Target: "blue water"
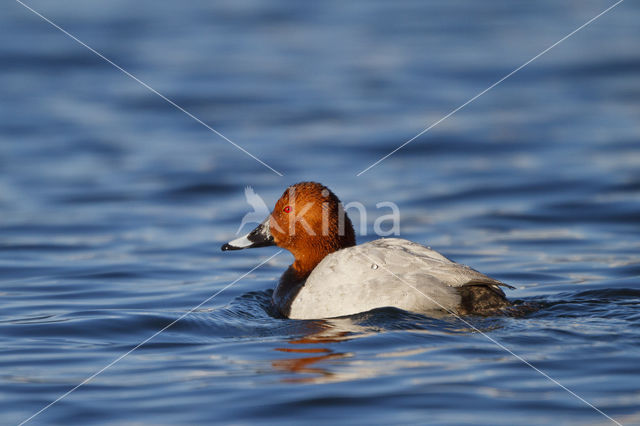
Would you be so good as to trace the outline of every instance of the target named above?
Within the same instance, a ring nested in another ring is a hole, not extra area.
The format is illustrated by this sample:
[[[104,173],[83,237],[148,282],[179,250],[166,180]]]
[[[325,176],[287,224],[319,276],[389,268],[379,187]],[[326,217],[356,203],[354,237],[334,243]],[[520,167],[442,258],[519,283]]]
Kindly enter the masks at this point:
[[[604,1],[475,2],[470,0],[310,2],[264,1],[34,1],[29,5],[283,174],[277,175],[15,2],[4,2],[0,24],[0,423],[17,425],[277,252],[276,247],[224,253],[218,247],[233,237],[248,208],[242,190],[250,184],[271,207],[288,184],[312,179],[330,186],[344,202],[361,201],[367,208],[366,232],[358,241],[374,240],[373,221],[390,210],[375,207],[382,200],[397,203],[401,213],[401,237],[428,244],[449,257],[518,287],[507,294],[521,309],[510,316],[468,319],[482,334],[456,318],[430,318],[389,308],[326,322],[277,318],[269,304],[270,291],[293,257],[285,252],[272,259],[35,417],[28,424],[192,424],[229,423],[488,424],[612,424],[609,419],[487,338],[495,340],[622,424],[640,423],[640,4],[628,0],[366,173],[356,174],[612,4]]]

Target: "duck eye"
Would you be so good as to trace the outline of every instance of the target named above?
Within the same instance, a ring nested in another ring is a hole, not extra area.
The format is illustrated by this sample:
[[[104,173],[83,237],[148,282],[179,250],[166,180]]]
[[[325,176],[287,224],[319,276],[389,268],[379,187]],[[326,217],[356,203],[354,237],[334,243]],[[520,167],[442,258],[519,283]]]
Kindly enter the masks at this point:
[[[291,207],[289,206],[287,206],[283,208],[283,210],[285,213],[289,213],[291,211]]]

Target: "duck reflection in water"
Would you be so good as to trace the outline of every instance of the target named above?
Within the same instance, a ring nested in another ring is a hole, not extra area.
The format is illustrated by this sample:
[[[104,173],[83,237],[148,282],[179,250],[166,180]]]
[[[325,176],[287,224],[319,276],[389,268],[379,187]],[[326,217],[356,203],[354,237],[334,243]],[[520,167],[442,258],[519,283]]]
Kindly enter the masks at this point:
[[[348,317],[302,322],[308,333],[302,337],[297,337],[288,341],[289,346],[274,348],[278,352],[291,354],[291,357],[279,358],[272,361],[272,366],[275,370],[290,374],[283,378],[281,382],[292,383],[323,383],[347,381],[395,374],[399,369],[423,367],[448,368],[447,364],[440,358],[436,359],[424,354],[442,349],[453,335],[492,331],[502,327],[507,318],[495,317],[491,318],[483,317],[475,317],[471,328],[468,324],[450,316],[428,317],[392,308],[384,308]],[[356,339],[382,334],[383,333],[399,333],[399,336],[409,333],[424,340],[424,345],[417,349],[401,350],[385,351],[383,347],[372,359],[361,359],[353,352],[338,349]]]
[[[328,320],[314,321],[308,324],[314,326],[312,332],[304,337],[300,337],[289,340],[290,347],[283,347],[274,349],[279,352],[296,354],[300,356],[274,360],[271,365],[277,370],[292,373],[297,376],[284,378],[282,382],[297,383],[321,383],[342,381],[356,378],[353,371],[342,371],[349,363],[344,363],[338,368],[332,368],[332,364],[323,363],[350,358],[354,355],[349,352],[337,352],[332,349],[329,344],[341,342],[371,335],[380,331],[377,327],[360,326],[350,318],[339,318]]]

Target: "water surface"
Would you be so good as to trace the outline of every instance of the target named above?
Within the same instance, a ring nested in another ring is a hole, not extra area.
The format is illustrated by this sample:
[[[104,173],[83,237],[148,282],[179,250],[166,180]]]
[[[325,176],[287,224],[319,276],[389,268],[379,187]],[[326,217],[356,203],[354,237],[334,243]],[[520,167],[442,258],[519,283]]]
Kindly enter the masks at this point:
[[[640,238],[640,31],[638,2],[625,2],[376,167],[356,178],[358,172],[612,4],[603,1],[514,3],[458,1],[338,2],[235,1],[49,2],[37,0],[31,6],[282,173],[276,175],[16,3],[7,2],[0,17],[0,213],[0,424],[18,424],[275,253],[275,247],[222,254],[220,244],[234,238],[242,216],[249,211],[242,189],[251,184],[271,207],[288,184],[313,179],[330,186],[344,202],[359,201],[368,208],[367,232],[359,241],[371,240],[375,218],[390,212],[375,203],[392,200],[401,210],[401,236],[433,247],[456,260],[518,287],[507,294],[520,306],[534,307],[519,314],[485,318],[430,318],[387,308],[336,320],[294,321],[277,317],[269,304],[270,293],[292,256],[280,254],[36,417],[29,424],[167,424],[337,422],[376,424],[607,424],[611,421],[489,340],[489,336],[622,424],[640,424]]]

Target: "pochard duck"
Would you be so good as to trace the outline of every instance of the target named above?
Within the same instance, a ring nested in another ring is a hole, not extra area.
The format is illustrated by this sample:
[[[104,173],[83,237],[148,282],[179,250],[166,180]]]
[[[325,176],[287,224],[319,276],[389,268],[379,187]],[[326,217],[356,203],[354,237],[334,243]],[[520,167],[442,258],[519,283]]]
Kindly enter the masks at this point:
[[[317,319],[345,316],[384,307],[393,307],[422,314],[447,313],[457,315],[475,314],[486,315],[493,314],[510,305],[501,287],[512,287],[464,265],[452,261],[428,247],[401,238],[383,238],[357,246],[353,226],[337,196],[322,184],[314,182],[302,182],[288,187],[276,204],[271,214],[257,227],[246,235],[222,245],[223,251],[276,245],[291,252],[295,259],[282,276],[273,294],[273,302],[283,316],[294,319]]]

